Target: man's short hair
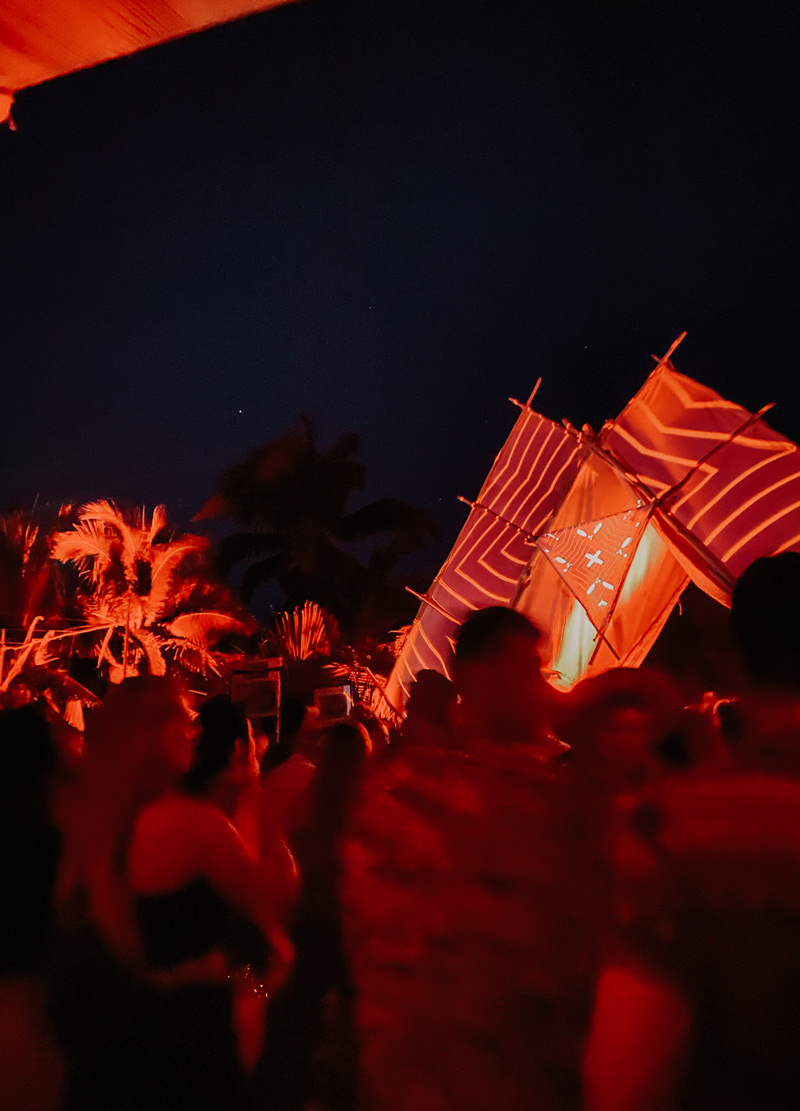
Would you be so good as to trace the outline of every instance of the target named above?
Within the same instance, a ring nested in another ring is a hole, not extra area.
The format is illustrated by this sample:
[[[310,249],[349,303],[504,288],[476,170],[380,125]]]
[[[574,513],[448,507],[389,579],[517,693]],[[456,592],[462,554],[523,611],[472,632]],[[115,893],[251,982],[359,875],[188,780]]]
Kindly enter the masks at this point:
[[[472,613],[462,625],[458,637],[455,652],[456,663],[478,660],[494,655],[505,647],[511,637],[522,637],[537,646],[542,636],[536,626],[523,614],[509,607],[493,606]]]

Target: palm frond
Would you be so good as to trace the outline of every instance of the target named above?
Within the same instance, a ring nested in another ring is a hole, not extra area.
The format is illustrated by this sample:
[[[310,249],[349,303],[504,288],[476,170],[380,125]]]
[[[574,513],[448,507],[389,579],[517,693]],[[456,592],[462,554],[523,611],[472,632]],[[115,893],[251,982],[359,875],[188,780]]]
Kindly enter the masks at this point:
[[[164,530],[168,525],[168,517],[165,505],[157,505],[153,511],[148,536],[150,546],[152,546],[160,532]]]
[[[66,723],[78,732],[83,732],[85,728],[85,721],[82,703],[76,699],[70,699],[66,704],[63,716]]]
[[[440,529],[434,518],[428,513],[399,499],[391,498],[380,498],[340,519],[337,525],[337,535],[343,540],[356,541],[390,532],[399,541],[404,551],[413,551],[438,538]]]
[[[165,639],[162,645],[163,652],[185,671],[196,674],[202,674],[205,678],[211,673],[219,676],[223,673],[222,662],[225,657],[197,643],[178,637]]]
[[[273,629],[269,632],[265,640],[265,644],[269,651],[282,656],[286,662],[292,663],[313,658],[330,656],[339,639],[338,626],[333,616],[315,602],[307,601],[303,606],[295,608],[292,612],[279,614],[275,620]]]
[[[104,526],[95,521],[82,521],[71,530],[55,534],[52,539],[51,553],[54,560],[65,563],[70,562],[74,563],[82,577],[96,586],[112,563],[112,554]]]
[[[37,644],[35,652],[33,654],[33,658],[36,664],[43,664],[48,660],[49,646],[50,642],[53,636],[53,630],[48,630]]]
[[[135,640],[141,648],[147,660],[151,675],[166,675],[166,662],[162,650],[162,641],[151,630],[140,628],[135,631],[131,631],[130,636],[131,640]]]
[[[122,560],[126,570],[127,577],[131,577],[140,545],[142,530],[133,526],[127,521],[124,511],[114,503],[108,500],[100,500],[83,506],[80,512],[80,523],[95,522],[104,526],[107,535],[115,537],[122,544]]]
[[[201,509],[192,517],[192,521],[197,521],[222,517],[226,517],[231,515],[231,507],[226,499],[221,495],[217,494],[207,501]]]
[[[230,634],[248,636],[248,629],[244,624],[227,613],[215,611],[205,611],[193,613],[182,614],[164,626],[172,636],[183,639],[196,646],[208,648]]]
[[[100,699],[87,688],[62,670],[38,665],[25,667],[21,678],[29,688],[36,693],[43,694],[46,690],[59,703],[75,702],[87,707],[97,707],[101,705]]]
[[[249,603],[259,586],[274,579],[279,575],[285,564],[285,557],[283,553],[276,553],[248,567],[242,578],[240,593],[243,600]]]
[[[31,641],[25,644],[18,650],[11,668],[0,686],[0,694],[5,693],[22,671],[32,650],[35,646],[35,642]]]
[[[269,557],[282,547],[284,540],[279,534],[259,532],[239,532],[224,538],[217,547],[216,560],[217,571],[223,577],[238,563],[248,560]]]
[[[150,609],[154,618],[161,613],[172,592],[172,581],[180,566],[191,557],[200,555],[207,550],[209,543],[205,538],[189,534],[165,545],[156,545],[151,566],[151,583],[149,593]]]

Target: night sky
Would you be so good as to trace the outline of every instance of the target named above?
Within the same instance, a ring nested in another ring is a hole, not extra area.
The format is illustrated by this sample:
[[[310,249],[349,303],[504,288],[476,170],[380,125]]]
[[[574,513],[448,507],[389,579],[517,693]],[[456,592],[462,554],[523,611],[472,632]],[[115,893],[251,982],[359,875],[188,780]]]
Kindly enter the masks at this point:
[[[166,505],[181,525],[209,498],[220,470],[308,414],[317,419],[324,444],[350,428],[361,432],[370,478],[364,497],[399,496],[431,509],[443,524],[445,550],[466,515],[456,495],[474,496],[516,416],[507,396],[525,398],[541,375],[537,407],[550,417],[598,426],[619,411],[678,333],[688,331],[675,366],[752,409],[775,400],[771,424],[800,440],[795,329],[798,300],[797,136],[800,96],[793,8],[634,3],[306,0],[23,92],[14,106],[18,130],[0,133],[2,404],[0,422],[0,504],[97,498]]]

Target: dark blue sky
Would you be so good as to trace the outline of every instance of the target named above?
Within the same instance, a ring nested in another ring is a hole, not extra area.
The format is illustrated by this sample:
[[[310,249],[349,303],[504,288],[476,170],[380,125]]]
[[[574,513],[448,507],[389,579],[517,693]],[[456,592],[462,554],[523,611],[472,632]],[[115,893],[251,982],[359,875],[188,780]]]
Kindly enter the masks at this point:
[[[679,331],[688,330],[676,366],[752,409],[774,399],[773,424],[800,439],[795,336],[798,296],[797,140],[799,91],[792,12],[782,8],[634,3],[307,0],[21,93],[15,111],[19,131],[0,133],[2,404],[0,415],[0,502],[108,497],[167,505],[182,524],[207,500],[220,470],[308,413],[317,419],[324,441],[352,428],[362,433],[370,477],[368,496],[404,496],[438,513],[450,542],[465,513],[455,495],[474,495],[516,415],[506,397],[525,397],[541,375],[540,410],[597,426],[620,409]]]

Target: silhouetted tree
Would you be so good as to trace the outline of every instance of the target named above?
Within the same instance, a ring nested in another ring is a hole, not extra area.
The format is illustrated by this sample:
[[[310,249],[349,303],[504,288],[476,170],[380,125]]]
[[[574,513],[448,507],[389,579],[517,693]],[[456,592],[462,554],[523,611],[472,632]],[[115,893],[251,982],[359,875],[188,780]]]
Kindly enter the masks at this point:
[[[423,547],[438,535],[437,523],[425,512],[395,498],[381,498],[352,512],[349,507],[353,494],[364,486],[367,471],[359,458],[360,436],[347,432],[325,451],[320,448],[314,424],[306,418],[298,426],[250,453],[243,461],[223,471],[216,493],[194,519],[231,517],[242,529],[222,540],[218,550],[218,569],[223,576],[236,566],[247,562],[241,585],[242,597],[248,602],[262,583],[274,580],[284,592],[286,608],[293,608],[310,599],[333,613],[346,637],[363,640],[384,640],[387,628],[406,619],[408,597],[395,571],[400,558]],[[365,556],[369,541],[375,542]]]

